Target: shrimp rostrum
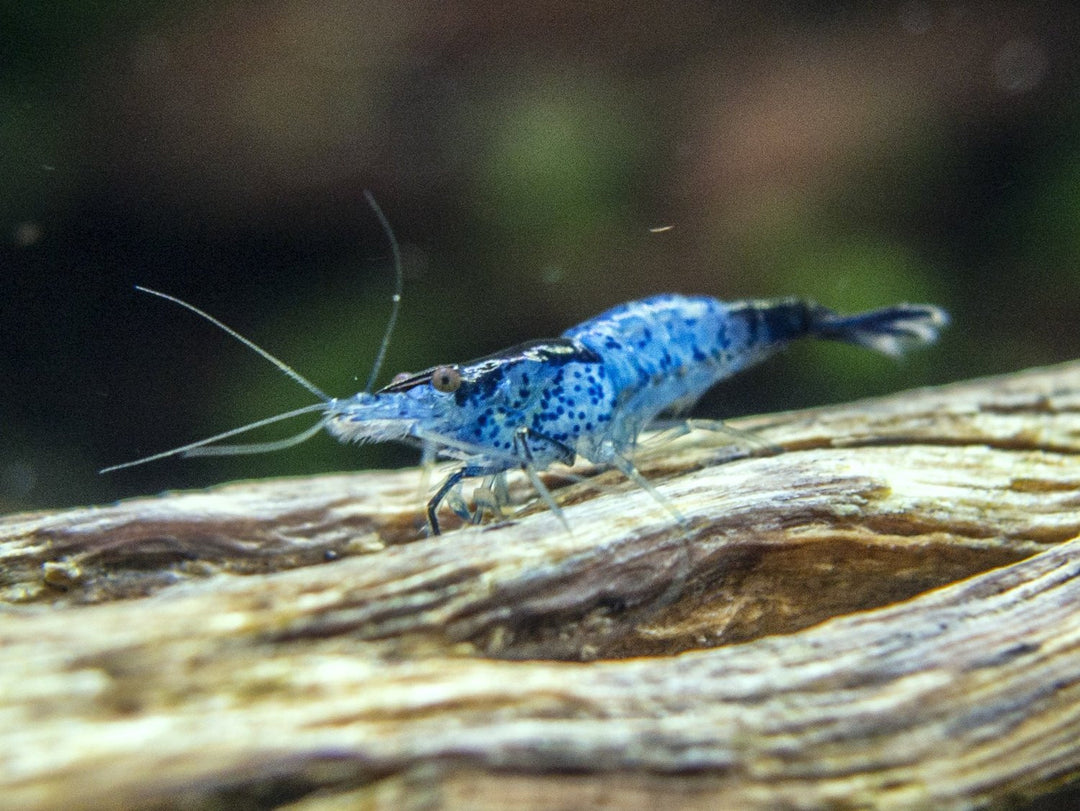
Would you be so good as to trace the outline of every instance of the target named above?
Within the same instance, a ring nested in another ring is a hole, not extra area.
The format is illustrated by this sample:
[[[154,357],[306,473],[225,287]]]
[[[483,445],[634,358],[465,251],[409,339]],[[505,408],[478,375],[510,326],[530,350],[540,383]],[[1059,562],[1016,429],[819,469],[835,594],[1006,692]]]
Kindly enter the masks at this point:
[[[341,399],[328,397],[285,365],[206,314],[179,300],[156,293],[212,321],[289,373],[321,399],[320,403],[107,470],[126,467],[171,455],[205,455],[273,450],[304,440],[323,428],[342,441],[363,443],[401,440],[421,444],[425,457],[457,460],[459,466],[444,480],[427,503],[427,521],[432,533],[439,534],[438,508],[445,501],[464,519],[478,519],[455,493],[463,479],[492,477],[501,492],[506,471],[521,469],[558,517],[562,515],[538,474],[556,462],[569,465],[579,456],[593,463],[616,467],[667,505],[666,501],[636,470],[630,458],[639,436],[661,414],[684,410],[720,380],[758,362],[800,337],[849,342],[895,357],[910,347],[932,343],[948,319],[943,309],[928,304],[899,304],[855,315],[841,315],[815,303],[792,298],[722,302],[710,297],[667,294],[619,305],[563,333],[559,338],[529,342],[473,361],[435,366],[419,373],[398,375],[388,386]],[[308,412],[322,415],[315,425],[293,438],[259,445],[213,445],[219,441],[264,424]]]

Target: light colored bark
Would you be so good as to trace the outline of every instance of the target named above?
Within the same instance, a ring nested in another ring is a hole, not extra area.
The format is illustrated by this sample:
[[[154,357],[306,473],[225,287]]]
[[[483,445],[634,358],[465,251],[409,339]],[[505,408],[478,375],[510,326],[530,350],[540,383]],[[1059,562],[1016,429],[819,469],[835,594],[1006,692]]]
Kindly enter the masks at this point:
[[[608,471],[556,489],[572,534],[544,507],[530,504],[510,521],[423,538],[417,470],[250,482],[97,508],[8,517],[0,526],[0,794],[6,805],[33,808],[297,799],[302,808],[415,805],[458,808],[700,807],[849,805],[963,807],[1043,794],[1080,774],[1080,363],[989,380],[735,423],[774,447],[739,451],[724,434],[698,431],[669,443],[645,443],[638,466],[686,518],[680,524],[648,494]]]

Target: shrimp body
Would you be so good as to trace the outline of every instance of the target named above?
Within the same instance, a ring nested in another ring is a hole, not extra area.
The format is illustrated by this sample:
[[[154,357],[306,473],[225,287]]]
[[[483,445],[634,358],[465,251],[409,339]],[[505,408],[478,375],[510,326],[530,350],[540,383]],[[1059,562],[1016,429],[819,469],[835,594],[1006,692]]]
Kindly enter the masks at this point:
[[[433,531],[438,532],[436,512],[441,501],[464,477],[496,475],[517,467],[524,469],[544,496],[552,503],[535,473],[556,462],[571,464],[578,455],[594,463],[612,464],[641,482],[628,457],[641,433],[659,414],[682,412],[719,381],[761,360],[799,337],[815,337],[858,344],[889,354],[900,354],[906,345],[931,343],[948,319],[944,311],[931,305],[900,305],[846,317],[813,303],[796,299],[756,300],[725,303],[709,297],[668,294],[620,305],[566,331],[560,338],[527,343],[465,364],[437,366],[416,374],[401,375],[382,390],[326,403],[324,423],[329,431],[344,441],[418,440],[444,457],[459,459],[465,464],[445,481],[428,504],[428,518]]]

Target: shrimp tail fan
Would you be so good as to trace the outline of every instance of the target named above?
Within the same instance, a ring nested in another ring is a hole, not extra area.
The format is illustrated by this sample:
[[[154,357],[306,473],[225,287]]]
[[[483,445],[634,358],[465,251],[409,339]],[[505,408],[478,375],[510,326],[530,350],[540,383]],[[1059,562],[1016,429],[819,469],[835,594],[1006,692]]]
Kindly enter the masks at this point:
[[[934,305],[904,303],[850,316],[840,315],[825,307],[817,306],[811,312],[810,333],[816,337],[859,345],[896,358],[910,349],[934,343],[949,320],[946,311]]]

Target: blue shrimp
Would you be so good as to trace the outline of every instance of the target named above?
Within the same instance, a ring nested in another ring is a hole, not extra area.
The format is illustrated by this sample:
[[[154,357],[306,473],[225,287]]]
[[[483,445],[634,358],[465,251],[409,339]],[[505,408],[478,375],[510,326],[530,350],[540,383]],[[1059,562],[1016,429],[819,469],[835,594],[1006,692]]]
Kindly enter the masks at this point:
[[[460,459],[463,466],[446,478],[426,507],[431,531],[439,532],[436,513],[441,501],[462,479],[496,475],[520,466],[552,509],[558,511],[536,473],[556,462],[571,465],[578,455],[593,463],[613,466],[657,496],[631,463],[630,455],[641,432],[660,414],[685,410],[717,382],[769,356],[796,338],[811,337],[857,344],[890,355],[899,355],[910,345],[931,343],[948,320],[945,311],[932,305],[901,304],[852,316],[841,316],[820,305],[792,298],[725,303],[709,297],[668,294],[623,304],[564,332],[560,338],[530,342],[468,363],[436,366],[416,374],[401,375],[385,388],[326,405],[325,428],[343,441],[367,442],[416,438],[435,445],[441,454]]]
[[[679,515],[634,467],[630,457],[640,435],[660,414],[684,411],[717,382],[761,361],[796,339],[807,337],[853,343],[895,357],[910,347],[934,342],[949,318],[942,308],[925,304],[900,304],[847,317],[814,303],[793,298],[723,302],[709,297],[666,294],[619,305],[564,332],[560,338],[529,342],[473,361],[435,366],[418,373],[399,374],[388,386],[341,399],[329,397],[283,363],[204,312],[173,297],[147,290],[203,316],[263,356],[318,397],[320,402],[175,449],[106,469],[111,471],[174,455],[214,455],[275,450],[303,441],[323,429],[344,442],[406,441],[420,444],[428,461],[436,457],[458,461],[461,465],[442,482],[425,506],[430,533],[441,533],[437,512],[445,499],[462,518],[473,519],[456,490],[465,478],[491,477],[505,490],[505,472],[520,468],[559,519],[563,516],[537,473],[556,463],[571,465],[579,456],[593,463],[615,467]],[[292,438],[253,445],[223,446],[211,444],[279,420],[315,411],[322,415],[316,424]],[[388,330],[372,373],[373,381],[390,335]],[[369,196],[369,201],[389,232],[381,212]]]

